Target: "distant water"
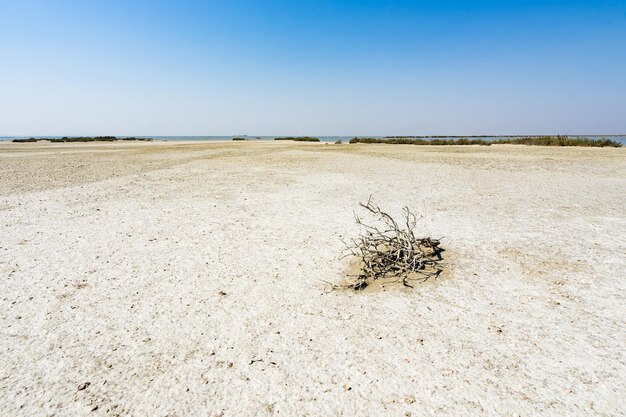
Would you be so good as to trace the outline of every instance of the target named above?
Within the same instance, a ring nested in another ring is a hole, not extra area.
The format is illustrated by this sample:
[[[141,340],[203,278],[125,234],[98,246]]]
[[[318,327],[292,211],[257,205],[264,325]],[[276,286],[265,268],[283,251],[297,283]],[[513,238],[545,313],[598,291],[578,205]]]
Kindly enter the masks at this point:
[[[235,135],[233,136],[135,136],[139,138],[153,138],[157,140],[172,141],[230,141],[235,137],[243,137],[250,141],[272,141],[277,136],[255,136]],[[619,142],[626,146],[626,136],[583,136],[569,135],[572,137],[595,139],[608,139]],[[346,143],[355,136],[317,136],[321,142],[332,143],[340,140]],[[0,141],[7,140],[30,138],[31,136],[0,136]],[[490,141],[507,138],[506,136],[503,137],[484,137],[478,138],[486,141]],[[61,136],[32,136],[35,138],[61,138]],[[460,136],[449,136],[444,139],[451,139],[468,138]],[[383,138],[380,136],[368,136],[362,135],[359,137],[366,137]]]

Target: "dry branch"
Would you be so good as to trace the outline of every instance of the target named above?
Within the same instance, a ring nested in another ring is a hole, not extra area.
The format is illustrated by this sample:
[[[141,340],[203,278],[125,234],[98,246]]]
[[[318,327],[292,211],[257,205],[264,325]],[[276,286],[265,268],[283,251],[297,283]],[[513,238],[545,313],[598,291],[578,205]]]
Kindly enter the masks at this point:
[[[442,257],[443,250],[440,246],[440,240],[427,237],[416,237],[414,231],[418,218],[408,207],[403,207],[403,217],[400,224],[390,215],[374,204],[371,195],[366,204],[360,203],[361,207],[374,218],[372,223],[366,223],[355,213],[355,221],[362,229],[361,235],[357,238],[346,244],[346,256],[355,256],[360,264],[360,272],[355,276],[355,280],[351,287],[356,290],[363,289],[376,279],[396,277],[403,285],[410,287],[409,281],[416,280],[425,281],[432,277],[438,277],[443,270]]]

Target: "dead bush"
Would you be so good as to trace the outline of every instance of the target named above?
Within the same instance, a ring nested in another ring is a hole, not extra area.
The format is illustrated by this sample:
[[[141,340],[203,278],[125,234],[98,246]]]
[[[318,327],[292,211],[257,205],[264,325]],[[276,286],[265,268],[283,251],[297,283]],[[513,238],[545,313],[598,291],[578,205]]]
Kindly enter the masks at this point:
[[[403,208],[401,221],[397,221],[373,202],[371,196],[366,203],[359,203],[361,207],[372,220],[365,221],[355,212],[355,220],[361,228],[360,236],[346,243],[346,252],[343,257],[354,257],[359,263],[359,272],[353,278],[350,287],[355,290],[362,290],[377,279],[395,278],[403,285],[412,288],[415,281],[425,281],[431,278],[437,278],[443,270],[443,261],[442,254],[444,249],[440,247],[440,240],[429,237],[416,236],[415,229],[419,217],[407,207]]]

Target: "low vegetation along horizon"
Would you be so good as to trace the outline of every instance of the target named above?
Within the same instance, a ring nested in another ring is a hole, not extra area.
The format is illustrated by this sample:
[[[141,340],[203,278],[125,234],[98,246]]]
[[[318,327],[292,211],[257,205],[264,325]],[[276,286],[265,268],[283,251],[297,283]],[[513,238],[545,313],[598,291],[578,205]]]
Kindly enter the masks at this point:
[[[539,146],[568,146],[591,147],[622,147],[623,145],[619,142],[607,139],[596,139],[562,136],[541,136],[539,137],[526,137],[504,138],[490,141],[482,139],[465,138],[453,139],[433,139],[429,140],[423,139],[397,138],[363,138],[355,137],[348,142],[351,144],[363,143],[368,144],[397,144],[438,146],[447,145],[473,145],[488,146],[500,144],[509,144]]]
[[[277,137],[273,139],[276,141],[292,141],[311,142],[320,142],[320,139],[316,137]]]
[[[76,142],[93,142],[102,141],[106,142],[121,141],[153,141],[153,138],[144,138],[128,137],[120,138],[113,136],[99,136],[97,137],[73,137],[51,138],[39,138],[17,139],[13,139],[12,142],[21,143],[29,143],[42,141],[46,141],[55,143]]]
[[[560,136],[537,136],[515,137],[504,137],[493,140],[487,140],[476,137],[460,137],[456,139],[417,137],[355,137],[350,140],[349,144],[391,144],[434,146],[457,145],[471,145],[488,146],[502,144],[508,144],[538,146],[579,147],[623,147],[622,143],[608,139],[594,139],[582,137]],[[153,138],[122,137],[107,136],[99,136],[95,137],[78,137],[44,138],[13,139],[12,142],[23,143],[28,143],[44,141],[55,143],[74,142],[95,142],[102,141],[106,142],[123,141],[153,141]],[[274,141],[321,142],[318,137],[275,137]],[[233,137],[232,141],[247,141],[245,137]],[[339,144],[343,142],[339,140],[334,143]]]

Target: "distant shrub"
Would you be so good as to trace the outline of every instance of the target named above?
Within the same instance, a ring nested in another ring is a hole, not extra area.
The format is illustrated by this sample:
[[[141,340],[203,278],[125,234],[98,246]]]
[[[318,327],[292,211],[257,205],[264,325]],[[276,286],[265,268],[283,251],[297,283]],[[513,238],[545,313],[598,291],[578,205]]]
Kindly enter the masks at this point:
[[[542,136],[540,137],[525,137],[505,138],[492,141],[488,141],[481,139],[462,138],[456,139],[433,139],[429,140],[423,139],[393,138],[361,138],[355,137],[348,142],[352,144],[359,143],[373,144],[371,143],[397,144],[422,145],[474,145],[489,146],[493,144],[513,144],[537,146],[571,146],[594,147],[622,147],[621,143],[607,139],[596,139],[562,136]]]
[[[246,141],[246,139],[242,137],[235,137],[231,139],[234,141]]]
[[[40,138],[18,139],[14,139],[13,142],[28,142],[49,141],[54,143],[77,142],[94,142],[105,141],[109,142],[114,141],[153,141],[153,138],[139,138],[133,137],[119,138],[112,136],[100,136],[98,137],[73,137],[51,138]]]
[[[343,144],[343,141],[342,140],[338,140],[334,143],[337,144]]]
[[[352,144],[359,143],[373,144],[371,143],[397,144],[420,145],[478,145],[489,146],[492,142],[476,139],[435,139],[431,140],[417,139],[395,139],[373,138],[361,138],[355,137],[348,142]]]
[[[12,142],[21,143],[37,142],[37,141],[41,139],[29,138],[27,139],[13,139]]]
[[[571,146],[594,147],[622,147],[621,143],[607,139],[594,139],[563,136],[557,136],[526,137],[497,140],[492,143],[497,144],[518,144],[536,146]]]
[[[313,137],[277,137],[273,140],[280,141],[285,141],[289,140],[290,141],[311,142],[320,142],[319,138]]]

